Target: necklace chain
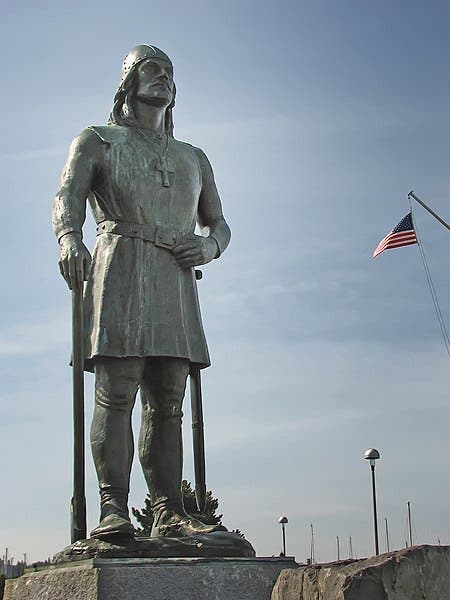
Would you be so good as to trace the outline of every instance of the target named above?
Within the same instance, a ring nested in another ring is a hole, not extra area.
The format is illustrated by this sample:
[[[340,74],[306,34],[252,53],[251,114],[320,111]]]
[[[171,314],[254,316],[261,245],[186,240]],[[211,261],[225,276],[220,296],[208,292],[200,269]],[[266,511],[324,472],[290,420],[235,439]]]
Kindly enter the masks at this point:
[[[165,188],[170,187],[169,173],[173,173],[174,169],[170,165],[167,158],[169,142],[169,137],[167,133],[165,135],[165,147],[162,153],[161,153],[154,140],[151,139],[148,134],[144,132],[140,127],[138,130],[141,134],[144,139],[149,142],[158,156],[160,164],[156,169],[161,172],[162,179],[162,183]],[[157,132],[154,132],[155,135],[162,138]]]
[[[141,134],[145,140],[147,140],[151,144],[161,161],[166,160],[168,151],[169,137],[167,133],[165,133],[165,136],[160,134],[156,132],[153,132],[156,137],[161,139],[161,142],[165,138],[164,150],[161,154],[156,142],[144,131],[140,128],[137,129]]]

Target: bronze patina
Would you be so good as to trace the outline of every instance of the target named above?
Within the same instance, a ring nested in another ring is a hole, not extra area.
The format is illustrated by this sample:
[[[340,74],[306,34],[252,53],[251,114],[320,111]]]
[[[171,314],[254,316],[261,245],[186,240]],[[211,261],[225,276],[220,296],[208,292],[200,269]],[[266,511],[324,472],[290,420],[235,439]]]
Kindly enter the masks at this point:
[[[182,405],[188,373],[209,366],[210,361],[201,319],[194,268],[218,258],[230,242],[230,231],[224,217],[211,166],[202,150],[174,138],[172,113],[176,95],[172,62],[166,54],[154,46],[140,45],[133,49],[124,60],[120,83],[107,126],[89,126],[73,141],[53,208],[53,224],[60,246],[60,270],[70,288],[76,290],[86,281],[84,295],[84,368],[95,372],[95,405],[91,431],[91,446],[99,484],[101,510],[100,523],[91,533],[91,537],[103,540],[132,537],[134,532],[129,516],[128,503],[130,473],[134,450],[131,426],[131,413],[139,389],[142,402],[142,419],[139,440],[139,457],[148,486],[155,515],[152,537],[178,537],[209,533],[218,528],[207,526],[185,513],[181,493],[182,465]],[[97,224],[97,239],[92,258],[83,241],[82,231],[86,212],[87,199]],[[193,232],[198,223],[204,236]]]

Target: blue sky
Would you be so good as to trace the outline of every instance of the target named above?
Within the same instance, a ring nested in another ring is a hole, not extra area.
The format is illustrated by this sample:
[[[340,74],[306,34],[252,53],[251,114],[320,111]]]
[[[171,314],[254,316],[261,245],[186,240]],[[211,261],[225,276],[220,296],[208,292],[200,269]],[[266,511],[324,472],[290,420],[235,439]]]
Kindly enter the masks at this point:
[[[448,392],[449,362],[440,336],[417,247],[386,252],[374,262],[370,257],[378,242],[408,211],[407,193],[412,189],[449,222],[450,90],[448,75],[450,10],[446,2],[236,2],[81,2],[23,2],[5,7],[1,41],[4,60],[3,131],[0,142],[4,225],[2,229],[3,279],[0,338],[1,365],[0,442],[3,490],[0,500],[0,547],[8,546],[16,558],[26,551],[33,561],[53,554],[67,544],[71,489],[71,373],[66,361],[70,350],[70,297],[57,268],[58,248],[50,226],[51,204],[71,139],[89,124],[105,124],[118,81],[121,61],[128,50],[139,42],[157,44],[173,58],[178,92],[174,135],[203,148],[212,162],[233,239],[222,259],[204,268],[205,278],[199,283],[204,322],[214,365],[204,375],[208,484],[219,498],[225,525],[243,530],[261,555],[279,554],[281,538],[277,518],[288,515],[287,549],[301,561],[308,555],[310,522],[315,525],[317,559],[334,559],[337,534],[345,553],[349,536],[359,557],[373,552],[369,468],[361,456],[372,445],[383,455],[377,466],[380,520],[389,518],[391,547],[401,547],[405,538],[406,500],[411,501],[417,542],[450,543],[448,462],[450,457]],[[419,206],[416,215],[447,324],[450,316],[449,233]],[[92,529],[98,517],[96,482],[88,453],[88,524]],[[142,506],[146,488],[137,463],[133,471],[131,505]],[[189,415],[186,409],[185,476],[192,480]],[[92,412],[92,377],[87,375],[87,415]],[[85,237],[92,246],[95,238],[92,218],[87,219]]]

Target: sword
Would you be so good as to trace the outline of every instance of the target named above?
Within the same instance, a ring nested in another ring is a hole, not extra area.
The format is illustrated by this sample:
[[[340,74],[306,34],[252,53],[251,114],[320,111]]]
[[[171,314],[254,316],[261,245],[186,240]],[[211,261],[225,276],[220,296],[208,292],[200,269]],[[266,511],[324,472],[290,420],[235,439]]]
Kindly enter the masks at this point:
[[[206,504],[206,472],[205,455],[204,430],[202,400],[201,377],[199,368],[191,365],[190,374],[190,383],[191,405],[193,442],[194,465],[195,479],[195,494],[197,506],[200,513],[204,512]],[[202,277],[202,272],[199,270],[195,270],[195,278],[199,281]]]
[[[84,286],[83,281],[78,287],[72,290],[72,331],[73,353],[72,357],[73,371],[73,416],[74,448],[73,496],[71,502],[71,543],[82,539],[86,539],[86,511],[85,488],[84,410],[84,351],[83,298],[83,292]]]
[[[195,494],[197,506],[200,513],[204,512],[206,501],[206,469],[205,462],[204,431],[200,369],[191,365],[190,376],[191,408],[192,418],[193,447],[194,459],[195,485]]]

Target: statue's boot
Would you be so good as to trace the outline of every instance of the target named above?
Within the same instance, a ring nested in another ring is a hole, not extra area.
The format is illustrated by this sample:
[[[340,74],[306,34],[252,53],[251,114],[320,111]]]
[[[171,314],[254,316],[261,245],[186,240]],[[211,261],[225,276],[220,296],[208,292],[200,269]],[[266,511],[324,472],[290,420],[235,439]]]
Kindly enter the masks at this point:
[[[128,493],[124,490],[115,490],[113,496],[110,490],[100,489],[101,503],[101,515],[99,525],[91,531],[90,537],[109,541],[130,539],[134,537],[134,528],[130,521],[127,506],[127,499]]]
[[[226,529],[223,527],[206,525],[186,514],[183,505],[181,489],[183,457],[182,438],[182,406],[189,363],[181,359],[167,359],[156,365],[141,385],[142,407],[142,417],[139,444],[139,457],[148,486],[154,517],[153,525],[151,533],[151,537],[182,537],[208,533]]]
[[[130,521],[117,515],[110,515],[101,520],[100,524],[91,531],[90,536],[92,538],[102,539],[108,541],[114,541],[114,539],[123,540],[133,539],[135,530]]]
[[[151,533],[151,537],[185,537],[211,533],[217,531],[226,531],[226,528],[220,525],[208,525],[195,518],[188,515],[185,511],[181,500],[174,502],[163,502],[158,505],[152,507],[154,514],[154,520]]]
[[[133,440],[131,426],[131,413],[137,389],[139,364],[121,359],[110,359],[108,360],[98,360],[96,364],[96,400],[91,431],[91,448],[99,482],[100,502],[101,509],[99,525],[92,530],[91,537],[113,541],[133,538],[135,528],[131,525],[128,509],[129,480],[133,454]]]

